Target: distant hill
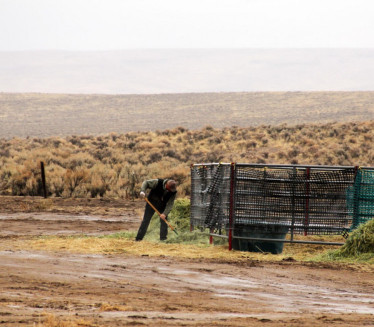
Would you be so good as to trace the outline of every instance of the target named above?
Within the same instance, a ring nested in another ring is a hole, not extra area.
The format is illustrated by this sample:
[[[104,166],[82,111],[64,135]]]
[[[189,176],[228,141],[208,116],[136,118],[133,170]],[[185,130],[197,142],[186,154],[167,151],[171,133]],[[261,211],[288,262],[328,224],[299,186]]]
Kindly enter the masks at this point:
[[[114,132],[121,133],[133,131],[150,131],[170,129],[180,126],[190,129],[198,129],[207,125],[219,128],[235,126],[244,127],[251,126],[289,124],[363,121],[374,120],[374,92],[248,92],[246,93],[194,93],[147,95],[77,95],[25,93],[0,93],[0,138],[64,136],[69,135],[94,135]]]
[[[134,50],[91,52],[50,51],[16,52],[0,52],[0,92],[24,92],[90,94],[145,94],[178,93],[231,92],[278,91],[374,91],[374,49],[204,49],[166,49],[162,50]]]

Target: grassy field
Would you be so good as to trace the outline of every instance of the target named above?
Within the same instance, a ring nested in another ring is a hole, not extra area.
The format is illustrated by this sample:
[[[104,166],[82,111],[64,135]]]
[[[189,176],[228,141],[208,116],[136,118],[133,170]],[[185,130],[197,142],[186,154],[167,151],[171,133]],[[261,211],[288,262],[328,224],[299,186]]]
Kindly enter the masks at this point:
[[[253,92],[251,93],[205,93],[142,95],[78,95],[56,94],[22,94],[0,93],[0,138],[65,136],[70,135],[95,135],[113,132],[120,133],[135,131],[152,131],[169,129],[179,126],[189,129],[199,129],[207,125],[219,128],[236,126],[243,127],[266,125],[277,125],[286,123],[290,125],[316,123],[363,121],[374,119],[374,92]]]

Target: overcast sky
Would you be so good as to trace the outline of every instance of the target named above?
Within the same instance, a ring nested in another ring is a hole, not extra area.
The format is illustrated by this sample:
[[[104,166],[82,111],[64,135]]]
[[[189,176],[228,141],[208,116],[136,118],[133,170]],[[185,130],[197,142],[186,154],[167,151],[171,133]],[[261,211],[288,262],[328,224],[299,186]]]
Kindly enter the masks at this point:
[[[0,0],[0,51],[18,50],[104,50],[158,48],[311,48],[374,48],[374,0],[368,0],[31,0]]]

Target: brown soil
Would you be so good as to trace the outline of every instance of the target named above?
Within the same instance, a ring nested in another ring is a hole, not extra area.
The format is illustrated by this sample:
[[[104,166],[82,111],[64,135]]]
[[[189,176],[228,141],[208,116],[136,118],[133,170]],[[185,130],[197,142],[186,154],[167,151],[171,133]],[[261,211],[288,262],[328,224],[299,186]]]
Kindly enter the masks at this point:
[[[139,224],[143,203],[138,201],[111,201],[67,199],[53,199],[0,197],[0,323],[9,326],[31,326],[41,324],[48,318],[45,314],[52,314],[55,319],[72,323],[65,326],[124,326],[129,325],[174,326],[374,326],[374,269],[353,269],[343,265],[294,262],[296,261],[270,262],[251,261],[236,263],[215,260],[138,256],[123,254],[75,254],[64,252],[39,251],[13,246],[21,239],[28,239],[42,235],[62,235],[87,234],[98,235],[136,229]]]

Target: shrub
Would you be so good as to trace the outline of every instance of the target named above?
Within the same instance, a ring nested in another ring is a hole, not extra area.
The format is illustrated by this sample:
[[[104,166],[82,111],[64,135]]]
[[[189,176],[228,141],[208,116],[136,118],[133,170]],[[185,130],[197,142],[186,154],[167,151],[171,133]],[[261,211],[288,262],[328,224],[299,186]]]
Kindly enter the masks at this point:
[[[237,162],[278,164],[302,162],[304,164],[335,164],[368,166],[372,165],[374,154],[370,147],[370,142],[373,138],[374,121],[360,123],[340,123],[322,125],[274,126],[262,126],[245,128],[235,127],[218,129],[208,126],[200,130],[188,131],[181,127],[161,132],[134,132],[123,134],[112,134],[97,136],[72,136],[64,138],[55,137],[46,139],[36,138],[0,140],[0,194],[31,195],[40,195],[40,172],[39,161],[44,160],[47,171],[47,186],[51,194],[55,196],[116,196],[137,197],[142,180],[153,178],[173,177],[179,181],[178,195],[182,197],[190,193],[189,167],[192,163],[211,162]]]
[[[61,197],[63,195],[65,187],[64,182],[63,176],[59,174],[50,174],[50,177],[48,177],[47,182],[47,191],[49,195],[53,195],[57,197]]]
[[[12,178],[12,173],[9,169],[5,168],[4,170],[0,172],[0,192],[3,194],[8,195],[8,193]]]
[[[9,182],[11,190],[11,194],[19,196],[30,195],[43,195],[42,187],[40,170],[40,166],[36,163],[32,161],[26,161],[24,165],[17,167],[16,171],[12,173],[11,178]]]
[[[67,196],[73,196],[79,186],[84,182],[85,182],[88,176],[88,172],[84,169],[76,169],[72,170],[68,169],[64,177],[65,186],[65,190],[67,194]]]

